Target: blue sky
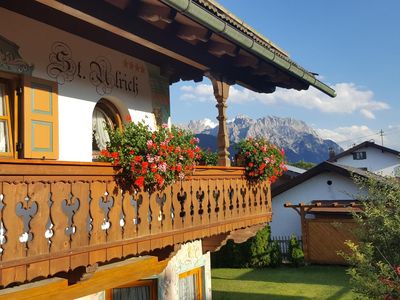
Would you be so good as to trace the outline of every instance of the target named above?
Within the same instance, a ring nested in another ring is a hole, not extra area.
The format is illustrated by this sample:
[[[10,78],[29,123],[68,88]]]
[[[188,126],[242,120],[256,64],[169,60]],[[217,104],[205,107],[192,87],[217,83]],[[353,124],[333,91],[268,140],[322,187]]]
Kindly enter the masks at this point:
[[[243,1],[233,0],[221,0],[218,2],[287,52],[292,59],[308,70],[320,74],[320,79],[337,90],[338,96],[333,99],[312,88],[305,92],[298,92],[294,90],[281,90],[269,95],[256,94],[237,86],[232,87],[228,104],[228,117],[232,118],[241,113],[256,118],[268,115],[283,117],[291,117],[303,120],[316,129],[322,137],[333,139],[345,147],[371,138],[380,143],[380,136],[375,134],[381,129],[385,132],[384,145],[400,149],[400,1],[396,0],[373,1],[357,0],[337,0],[333,1],[309,0],[282,0],[278,1],[260,0]],[[171,87],[171,102],[173,123],[181,123],[193,119],[209,118],[214,121],[217,114],[209,81],[205,79],[202,83],[196,85],[191,82],[178,82]]]

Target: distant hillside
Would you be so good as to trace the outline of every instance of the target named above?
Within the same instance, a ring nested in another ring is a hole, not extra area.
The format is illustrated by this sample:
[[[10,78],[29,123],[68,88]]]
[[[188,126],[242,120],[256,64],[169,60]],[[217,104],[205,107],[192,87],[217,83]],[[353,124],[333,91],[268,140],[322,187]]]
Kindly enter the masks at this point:
[[[329,148],[333,148],[336,153],[343,151],[341,147],[333,141],[320,138],[315,130],[302,121],[291,118],[281,118],[273,116],[269,116],[261,118],[255,120],[243,115],[239,115],[234,119],[228,122],[227,124],[231,146],[229,150],[232,156],[235,152],[234,145],[242,139],[249,137],[264,137],[273,143],[285,150],[287,160],[290,162],[296,162],[300,160],[311,162],[318,163],[327,159]],[[188,124],[180,126],[192,130],[200,139],[200,146],[204,148],[209,148],[216,151],[216,137],[218,133],[218,126],[213,122],[208,119],[202,120],[190,121]]]

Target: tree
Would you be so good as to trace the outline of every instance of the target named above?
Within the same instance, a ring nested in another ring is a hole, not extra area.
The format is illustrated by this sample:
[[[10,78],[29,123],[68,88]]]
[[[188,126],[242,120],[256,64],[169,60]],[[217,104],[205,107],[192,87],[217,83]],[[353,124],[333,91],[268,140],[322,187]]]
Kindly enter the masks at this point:
[[[355,291],[365,298],[370,299],[400,299],[400,253],[399,249],[400,245],[400,182],[394,178],[385,178],[372,175],[367,178],[355,178],[356,183],[360,185],[368,193],[359,196],[363,204],[363,212],[353,215],[359,226],[357,231],[355,232],[358,240],[357,243],[350,241],[345,242],[351,250],[350,254],[342,254],[352,266],[348,271],[351,278],[351,282]]]

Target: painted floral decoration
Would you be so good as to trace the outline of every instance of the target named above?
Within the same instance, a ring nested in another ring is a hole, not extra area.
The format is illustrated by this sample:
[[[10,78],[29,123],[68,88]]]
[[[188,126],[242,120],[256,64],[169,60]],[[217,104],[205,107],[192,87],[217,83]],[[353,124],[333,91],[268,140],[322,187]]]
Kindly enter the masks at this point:
[[[242,164],[245,168],[245,175],[249,181],[263,181],[269,179],[271,183],[274,183],[287,169],[285,165],[284,154],[284,150],[270,143],[266,140],[261,138],[249,138],[241,141],[237,144],[238,156],[242,160]]]
[[[128,122],[122,130],[118,128],[114,129],[108,128],[110,140],[107,144],[106,149],[102,150],[100,154],[100,160],[110,162],[120,171],[117,176],[117,182],[122,189],[131,191],[136,190],[141,190],[152,191],[161,189],[177,180],[183,180],[186,176],[192,172],[201,156],[198,144],[199,140],[191,132],[173,127],[170,129],[165,124],[153,132],[148,126],[141,122],[137,123],[132,122]]]

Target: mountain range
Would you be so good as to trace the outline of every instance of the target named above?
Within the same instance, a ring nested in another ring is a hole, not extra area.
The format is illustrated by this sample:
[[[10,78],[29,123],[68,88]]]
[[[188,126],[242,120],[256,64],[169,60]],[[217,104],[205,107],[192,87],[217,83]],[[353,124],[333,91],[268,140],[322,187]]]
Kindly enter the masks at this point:
[[[284,118],[273,116],[268,116],[256,119],[243,115],[239,115],[233,119],[227,122],[227,126],[229,134],[230,146],[229,151],[232,155],[236,152],[235,145],[242,139],[250,137],[263,137],[285,150],[286,158],[289,162],[296,162],[302,160],[309,162],[318,163],[328,159],[329,148],[338,153],[344,151],[338,144],[331,140],[322,139],[315,130],[303,121],[290,118]],[[179,124],[180,127],[191,130],[200,140],[200,146],[203,148],[209,148],[214,151],[217,149],[216,143],[218,131],[218,124],[208,119],[201,120],[192,120],[187,124]]]

